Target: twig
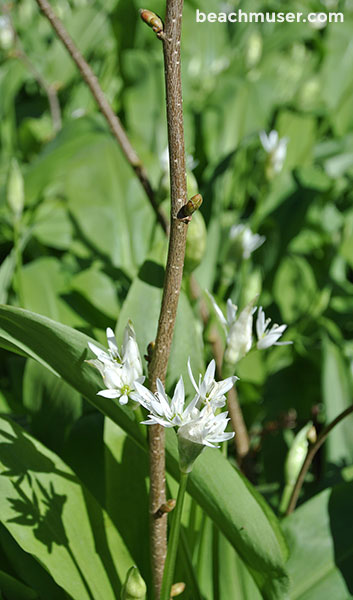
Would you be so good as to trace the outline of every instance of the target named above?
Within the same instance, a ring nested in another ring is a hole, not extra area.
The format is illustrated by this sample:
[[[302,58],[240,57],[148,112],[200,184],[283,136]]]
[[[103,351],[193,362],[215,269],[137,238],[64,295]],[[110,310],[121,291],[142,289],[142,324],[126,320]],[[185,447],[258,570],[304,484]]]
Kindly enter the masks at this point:
[[[18,34],[13,24],[9,9],[7,9],[6,12],[13,35],[14,36],[15,44],[14,56],[20,60],[34,77],[38,84],[46,93],[52,120],[54,133],[57,133],[61,128],[62,124],[60,104],[55,86],[48,83],[39,71],[26,53],[24,49]]]
[[[162,39],[164,54],[168,134],[171,193],[171,228],[162,302],[154,350],[149,370],[149,382],[151,390],[155,392],[157,379],[165,380],[173,335],[182,279],[187,231],[187,224],[177,218],[178,213],[187,200],[183,119],[180,56],[180,46],[183,0],[167,0],[165,25]],[[160,507],[165,501],[165,476],[164,435],[160,426],[151,426],[150,431],[150,453],[151,475],[150,508],[152,514],[151,531],[151,553],[153,569],[155,599],[159,599],[166,553],[166,517],[154,518]]]
[[[287,516],[292,513],[296,506],[299,495],[307,473],[315,455],[325,441],[332,429],[346,417],[353,412],[353,405],[352,405],[339,414],[331,423],[322,430],[314,444],[310,448],[301,469],[294,487],[286,513]]]
[[[163,230],[168,233],[169,225],[166,217],[158,205],[156,201],[154,192],[145,170],[137,154],[131,144],[123,128],[119,119],[108,102],[96,76],[74,43],[71,37],[62,23],[54,13],[50,5],[47,0],[36,0],[36,1],[44,15],[48,19],[57,35],[66,48],[79,70],[83,79],[89,88],[109,126],[114,136],[118,142],[127,160],[135,172],[149,199],[150,203]]]

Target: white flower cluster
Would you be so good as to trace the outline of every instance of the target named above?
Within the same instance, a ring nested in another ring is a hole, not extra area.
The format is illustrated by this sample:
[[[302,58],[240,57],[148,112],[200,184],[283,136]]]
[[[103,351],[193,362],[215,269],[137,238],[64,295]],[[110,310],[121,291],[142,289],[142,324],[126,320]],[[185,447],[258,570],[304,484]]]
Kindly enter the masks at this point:
[[[219,382],[215,382],[215,360],[211,361],[207,368],[204,378],[200,375],[198,386],[193,376],[189,359],[188,366],[189,374],[196,393],[190,403],[186,404],[184,384],[182,377],[178,381],[172,398],[170,400],[161,381],[157,378],[157,392],[153,393],[139,382],[135,382],[136,392],[131,393],[131,397],[148,411],[148,419],[142,423],[149,425],[158,424],[168,428],[176,427],[177,431],[179,447],[180,469],[186,472],[190,471],[195,460],[205,446],[218,447],[219,443],[229,440],[234,436],[234,432],[225,432],[229,420],[227,411],[216,414],[218,408],[222,408],[225,404],[225,394],[234,384],[238,377],[233,376]]]
[[[201,374],[197,385],[188,360],[188,370],[191,381],[196,393],[190,403],[186,404],[183,378],[179,378],[173,396],[170,400],[161,381],[157,378],[157,392],[153,393],[143,385],[145,378],[142,374],[142,365],[135,334],[131,322],[125,327],[123,344],[120,352],[113,332],[109,327],[107,331],[108,351],[104,351],[94,344],[89,342],[89,347],[97,358],[86,361],[98,369],[102,376],[107,389],[98,392],[98,395],[113,399],[118,399],[120,404],[127,404],[130,399],[143,406],[148,412],[148,419],[142,423],[149,425],[158,424],[168,428],[176,427],[179,441],[180,465],[186,472],[191,469],[194,461],[205,446],[216,447],[220,443],[232,438],[235,433],[225,432],[229,420],[227,412],[216,412],[226,404],[226,394],[238,378],[233,376],[219,382],[215,381],[215,360],[210,361],[203,379]]]
[[[234,365],[249,352],[253,345],[253,316],[257,309],[254,305],[256,300],[256,296],[237,316],[238,307],[232,303],[230,298],[227,302],[227,316],[225,316],[210,293],[208,293],[216,313],[225,330],[226,338],[226,347],[224,359],[228,364]],[[268,348],[274,345],[284,345],[291,344],[291,341],[278,342],[279,339],[287,328],[286,324],[279,325],[274,323],[270,328],[271,318],[265,319],[265,314],[261,305],[258,310],[256,325],[257,340],[256,347],[260,350]]]
[[[287,145],[289,140],[287,137],[279,138],[279,134],[276,130],[272,130],[268,136],[265,131],[261,131],[259,135],[261,143],[265,151],[268,155],[269,162],[274,174],[278,174],[282,169],[286,157],[287,151]]]
[[[142,384],[144,380],[142,365],[139,351],[134,330],[131,322],[129,322],[124,331],[123,343],[120,353],[115,336],[111,328],[106,329],[108,348],[108,352],[102,350],[94,344],[89,342],[88,345],[92,352],[96,355],[96,359],[86,361],[98,369],[101,374],[107,389],[102,390],[97,394],[107,398],[119,399],[119,403],[123,405],[128,403],[132,393],[136,388],[136,384]]]

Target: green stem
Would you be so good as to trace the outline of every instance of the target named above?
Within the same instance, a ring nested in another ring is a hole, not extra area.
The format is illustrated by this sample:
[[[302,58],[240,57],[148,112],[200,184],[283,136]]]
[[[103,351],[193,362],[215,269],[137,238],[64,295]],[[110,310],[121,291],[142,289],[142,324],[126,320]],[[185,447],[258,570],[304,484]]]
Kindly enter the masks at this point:
[[[24,306],[24,298],[22,282],[22,254],[21,250],[20,237],[19,226],[20,226],[19,222],[16,218],[14,224],[14,245],[16,265],[16,276],[17,294],[20,306],[23,308]]]
[[[179,539],[181,519],[183,504],[186,488],[188,476],[187,473],[180,472],[180,484],[175,508],[173,512],[173,517],[166,560],[165,564],[160,600],[170,600],[170,591],[172,586],[176,559]]]

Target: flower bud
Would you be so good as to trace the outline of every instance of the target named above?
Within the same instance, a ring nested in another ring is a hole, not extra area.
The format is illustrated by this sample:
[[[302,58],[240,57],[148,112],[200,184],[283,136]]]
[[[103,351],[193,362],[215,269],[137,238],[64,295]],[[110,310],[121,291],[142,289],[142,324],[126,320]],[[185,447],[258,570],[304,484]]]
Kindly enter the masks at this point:
[[[121,600],[145,600],[147,588],[145,583],[139,572],[138,568],[136,566],[132,566],[127,573],[125,582],[123,586],[121,596]]]
[[[140,9],[140,16],[143,21],[149,26],[152,28],[155,33],[161,33],[163,30],[163,23],[161,19],[153,12],[149,10],[145,9]]]
[[[173,598],[179,595],[184,592],[186,585],[184,582],[179,582],[174,584],[173,583],[171,590],[170,597]]]
[[[288,453],[285,464],[285,478],[286,484],[294,485],[296,481],[304,461],[306,457],[309,443],[308,438],[309,437],[313,439],[312,433],[313,425],[311,421],[301,429],[295,437]]]
[[[7,201],[10,208],[16,220],[20,219],[23,211],[24,203],[24,184],[23,177],[16,159],[12,159],[10,167],[7,185]]]

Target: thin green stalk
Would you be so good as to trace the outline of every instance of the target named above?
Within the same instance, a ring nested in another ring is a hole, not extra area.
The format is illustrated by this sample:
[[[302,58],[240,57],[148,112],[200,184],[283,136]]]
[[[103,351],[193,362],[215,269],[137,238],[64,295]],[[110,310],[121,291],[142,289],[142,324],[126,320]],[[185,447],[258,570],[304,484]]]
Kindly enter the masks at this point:
[[[175,508],[173,512],[173,517],[171,530],[169,539],[168,548],[164,571],[160,600],[170,600],[170,593],[173,582],[174,572],[179,540],[182,511],[188,476],[188,474],[181,472],[180,475],[180,484]]]
[[[22,282],[22,254],[20,241],[19,222],[17,219],[15,219],[13,228],[14,234],[14,245],[16,265],[16,278],[17,294],[20,306],[24,308],[24,298]]]

